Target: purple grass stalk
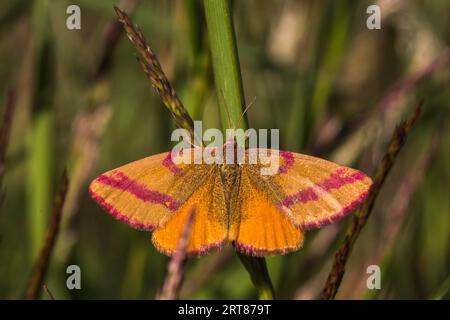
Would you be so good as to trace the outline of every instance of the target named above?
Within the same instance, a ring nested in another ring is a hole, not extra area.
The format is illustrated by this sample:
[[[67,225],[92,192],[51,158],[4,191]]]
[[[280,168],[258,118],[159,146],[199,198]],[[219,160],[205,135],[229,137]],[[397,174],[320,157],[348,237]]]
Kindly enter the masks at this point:
[[[388,267],[392,259],[393,247],[401,233],[402,227],[408,215],[408,209],[412,204],[417,190],[423,183],[439,149],[443,127],[448,120],[448,116],[443,118],[433,134],[424,153],[419,157],[415,161],[407,170],[408,174],[396,185],[396,192],[391,196],[392,202],[388,208],[381,208],[381,210],[388,213],[384,218],[384,223],[381,232],[380,241],[373,250],[373,254],[367,259],[365,265],[376,263],[384,270]],[[355,298],[371,299],[378,297],[378,290],[368,290],[366,286],[366,276],[356,277],[352,280],[352,291],[350,299]]]
[[[412,173],[407,175],[400,184],[395,195],[392,198],[396,200],[388,211],[391,212],[386,223],[386,227],[381,238],[383,241],[375,251],[375,261],[377,261],[383,257],[395,241],[396,238],[399,232],[407,213],[407,210],[412,200],[417,189],[425,179],[426,175],[432,164],[439,146],[440,144],[440,136],[442,128],[439,128],[436,133],[432,136],[430,144],[424,153],[416,162],[410,170],[408,171]]]
[[[4,172],[3,171],[3,164],[5,159],[6,151],[9,143],[9,139],[11,128],[14,113],[16,104],[16,95],[14,90],[10,90],[7,95],[3,117],[2,122],[2,126],[0,130],[0,165],[2,166],[0,169],[0,173]]]
[[[402,227],[408,216],[408,209],[412,204],[417,190],[422,184],[425,179],[430,168],[435,158],[441,142],[442,124],[436,130],[430,140],[429,145],[421,157],[419,157],[408,171],[409,173],[399,184],[396,193],[392,196],[393,203],[387,211],[389,215],[385,217],[386,221],[380,239],[382,239],[374,250],[374,254],[369,259],[367,265],[376,262],[381,265],[382,270],[386,270],[385,266],[390,264],[393,252],[392,248],[401,233]],[[367,289],[365,285],[366,278],[361,278],[361,286],[354,291],[356,298],[365,291],[365,297],[373,298],[378,292]]]
[[[102,48],[102,52],[100,58],[96,71],[94,75],[94,82],[110,72],[113,56],[114,49],[116,48],[122,34],[123,29],[120,22],[114,19],[106,28],[105,36],[104,38],[105,40]],[[135,11],[141,0],[122,0],[118,6],[122,8],[131,14]]]
[[[196,209],[194,207],[190,213],[187,219],[180,239],[178,245],[177,249],[172,258],[168,266],[168,274],[164,282],[161,294],[159,296],[159,300],[173,300],[177,298],[179,293],[182,281],[183,275],[183,266],[187,256],[186,252],[190,236],[192,229],[192,225],[195,218],[196,213]]]
[[[43,285],[43,288],[46,293],[50,299],[51,300],[55,300],[55,297],[54,296],[49,289],[47,285]]]
[[[25,295],[25,298],[29,300],[34,300],[39,299],[43,286],[43,282],[48,268],[52,252],[55,246],[59,230],[66,194],[68,189],[69,181],[66,171],[64,171],[58,194],[57,194],[54,205],[50,224],[46,236],[44,244],[36,261],[33,267],[29,280]]]
[[[83,110],[78,112],[72,124],[73,129],[72,154],[77,157],[73,168],[69,171],[71,176],[71,189],[69,190],[66,202],[66,208],[70,216],[74,209],[77,200],[84,184],[90,175],[92,169],[97,159],[99,151],[99,141],[110,118],[111,114],[111,109],[108,104],[110,88],[109,78],[112,67],[112,61],[115,50],[123,32],[122,24],[115,19],[106,26],[104,40],[97,66],[89,84],[89,103],[88,110]],[[122,0],[119,4],[120,7],[125,8],[129,12],[134,12],[141,0]]]
[[[231,247],[227,247],[212,255],[203,258],[205,261],[197,268],[193,274],[190,274],[189,278],[186,280],[180,293],[180,297],[183,299],[188,299],[192,298],[199,289],[204,285],[222,269],[232,261],[235,255],[235,251]]]
[[[310,278],[306,278],[307,280],[295,289],[295,290],[292,294],[292,299],[297,300],[308,300],[313,299],[320,295],[323,284],[323,278],[327,276],[327,271],[326,266],[323,268],[323,257],[329,253],[333,245],[337,240],[341,230],[341,226],[338,224],[333,224],[328,226],[314,237],[309,245],[304,260],[303,265],[308,266],[308,269],[314,270]],[[305,270],[299,267],[298,274],[294,275],[294,279],[300,279],[301,275],[305,276]]]
[[[109,105],[110,91],[110,76],[113,66],[112,61],[115,50],[123,32],[122,25],[114,18],[105,28],[97,64],[89,80],[88,102],[88,106],[77,113],[72,123],[72,136],[69,154],[69,158],[67,170],[71,178],[70,188],[67,193],[63,213],[64,218],[61,222],[61,230],[60,236],[63,241],[68,235],[64,232],[76,211],[77,210],[81,194],[84,192],[85,184],[97,162],[100,150],[100,140],[109,121],[112,111]],[[119,4],[120,7],[125,8],[130,12],[134,12],[141,0],[122,0]],[[71,250],[72,244],[65,247],[64,253],[57,258],[62,261]]]
[[[365,125],[377,115],[384,113],[392,107],[394,103],[412,91],[419,83],[433,74],[433,73],[450,64],[450,48],[446,48],[428,65],[417,71],[396,82],[388,88],[376,105],[368,111],[360,114],[343,127],[332,132],[331,136],[326,138],[324,142],[320,135],[312,147],[315,154],[326,154],[336,146],[340,147],[339,141],[344,141],[360,130]],[[330,122],[325,122],[325,125],[330,125]]]
[[[345,238],[335,255],[332,267],[321,295],[321,299],[334,299],[336,295],[345,272],[345,267],[354,245],[362,229],[365,225],[369,217],[374,206],[375,201],[385,181],[387,176],[391,169],[399,152],[404,144],[409,133],[416,122],[421,110],[422,103],[419,103],[407,120],[402,122],[396,129],[390,142],[387,151],[376,170],[374,181],[367,199],[356,212],[347,231]]]
[[[95,108],[104,104],[109,98],[110,81],[109,80],[112,67],[112,62],[115,50],[119,42],[124,31],[120,22],[115,19],[106,26],[104,33],[104,40],[101,47],[97,65],[93,74],[90,79],[89,104],[89,108]],[[119,4],[119,6],[127,10],[131,15],[135,11],[141,0],[122,0]]]
[[[7,95],[7,97],[3,116],[2,123],[0,130],[0,188],[2,187],[2,183],[5,170],[5,162],[6,152],[9,144],[9,140],[12,123],[13,117],[15,111],[16,103],[16,96],[14,90],[10,90]],[[0,202],[4,198],[0,197]]]

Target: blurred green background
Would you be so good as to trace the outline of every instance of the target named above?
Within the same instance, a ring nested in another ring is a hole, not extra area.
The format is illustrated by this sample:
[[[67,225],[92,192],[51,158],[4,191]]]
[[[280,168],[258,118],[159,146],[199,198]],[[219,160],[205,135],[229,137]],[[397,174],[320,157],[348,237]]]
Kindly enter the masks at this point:
[[[15,89],[16,99],[10,142],[6,155],[0,212],[0,299],[22,298],[34,262],[43,243],[62,170],[68,168],[70,183],[61,229],[45,282],[56,299],[153,299],[161,287],[166,273],[168,258],[155,251],[148,233],[134,230],[112,218],[90,199],[87,190],[88,183],[100,173],[140,158],[169,150],[173,121],[150,86],[134,56],[134,49],[115,21],[114,4],[126,10],[141,28],[182,100],[195,120],[204,119],[206,127],[220,127],[202,1],[173,1],[3,0],[0,5],[0,102],[4,111],[8,89]],[[450,4],[449,0],[343,1],[236,1],[232,5],[240,61],[247,103],[256,100],[247,113],[252,128],[280,128],[282,148],[318,156],[360,169],[371,175],[382,155],[396,125],[421,98],[425,101],[423,112],[399,157],[377,201],[375,209],[352,254],[337,299],[416,299],[449,298],[450,250],[450,133],[448,129],[450,94],[449,44],[450,36]],[[298,252],[266,259],[278,298],[289,299],[317,299],[325,282],[334,253],[341,241],[349,221],[348,217],[340,222],[307,234],[304,247]],[[188,261],[181,298],[229,299],[256,298],[256,292],[244,268],[229,247],[221,251]],[[72,264],[80,265],[82,290],[67,290],[66,285],[66,267]],[[382,274],[381,290],[366,290],[367,266],[380,265]],[[366,8],[372,4],[381,6],[382,30],[368,30]],[[81,30],[68,30],[66,9],[72,3],[81,7]]]

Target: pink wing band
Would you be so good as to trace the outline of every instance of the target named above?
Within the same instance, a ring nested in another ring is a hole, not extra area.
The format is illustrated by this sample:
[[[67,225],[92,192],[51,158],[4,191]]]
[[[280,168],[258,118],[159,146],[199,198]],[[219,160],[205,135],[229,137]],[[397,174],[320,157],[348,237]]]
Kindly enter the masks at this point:
[[[356,172],[350,175],[346,175],[346,170],[341,168],[322,181],[318,183],[317,187],[326,191],[330,191],[334,189],[338,189],[346,185],[351,184],[364,179],[366,176],[361,172]],[[289,207],[299,202],[301,203],[305,203],[309,201],[317,201],[320,197],[311,186],[298,192],[292,195],[288,196],[280,203],[284,206]]]
[[[153,231],[156,227],[156,225],[150,224],[147,225],[128,217],[115,208],[110,204],[105,201],[105,199],[104,199],[93,191],[89,190],[91,197],[101,206],[115,218],[119,220],[124,222],[132,227],[137,229],[149,231]]]
[[[174,200],[171,196],[149,189],[144,185],[133,180],[128,177],[123,173],[116,170],[112,172],[115,176],[115,177],[104,175],[99,176],[96,180],[97,182],[128,192],[132,194],[139,199],[144,201],[163,205],[171,211],[176,211],[180,206],[178,202]]]
[[[274,255],[285,254],[289,252],[298,250],[301,247],[302,243],[300,243],[296,246],[288,247],[277,249],[272,250],[268,249],[262,249],[254,247],[254,246],[243,243],[236,241],[235,244],[235,248],[239,251],[247,255],[255,256],[257,257],[261,257],[269,255]]]
[[[295,161],[293,153],[288,151],[280,151],[279,153],[283,159],[283,163],[282,166],[279,167],[278,172],[279,173],[287,173],[294,163]]]
[[[167,156],[164,158],[162,164],[171,172],[175,175],[178,175],[182,173],[182,170],[178,167],[175,164],[172,160],[171,156],[171,152],[168,152]]]
[[[344,217],[350,212],[360,205],[367,197],[369,193],[370,192],[363,192],[358,198],[338,212],[329,217],[314,221],[309,222],[301,225],[301,228],[306,230],[311,229],[319,228],[323,226],[337,221]]]
[[[220,248],[224,246],[226,242],[226,240],[222,240],[203,246],[196,250],[190,250],[185,253],[189,257],[198,257],[203,255],[207,253],[211,250]],[[159,252],[164,254],[168,256],[172,256],[177,252],[175,251],[167,250],[157,243],[153,237],[152,240],[153,244]]]

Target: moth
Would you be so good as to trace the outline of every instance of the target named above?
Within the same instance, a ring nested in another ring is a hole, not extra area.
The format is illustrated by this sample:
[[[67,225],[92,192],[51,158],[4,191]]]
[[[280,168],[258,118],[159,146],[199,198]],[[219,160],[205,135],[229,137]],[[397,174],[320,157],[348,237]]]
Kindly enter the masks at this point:
[[[159,252],[171,256],[176,250],[186,221],[191,211],[195,206],[196,212],[187,246],[187,255],[192,256],[201,255],[212,249],[221,247],[231,242],[239,252],[253,256],[262,256],[287,253],[301,248],[306,230],[320,227],[338,220],[361,204],[367,196],[373,180],[360,171],[318,158],[293,152],[269,149],[241,149],[241,154],[248,160],[260,152],[278,155],[279,165],[273,175],[262,174],[262,169],[270,165],[259,160],[237,163],[212,163],[205,157],[198,163],[185,163],[179,159],[196,148],[187,148],[174,156],[172,152],[157,154],[128,164],[100,175],[91,184],[89,189],[92,198],[114,217],[137,229],[152,231],[152,242]],[[239,148],[234,144],[235,152]]]

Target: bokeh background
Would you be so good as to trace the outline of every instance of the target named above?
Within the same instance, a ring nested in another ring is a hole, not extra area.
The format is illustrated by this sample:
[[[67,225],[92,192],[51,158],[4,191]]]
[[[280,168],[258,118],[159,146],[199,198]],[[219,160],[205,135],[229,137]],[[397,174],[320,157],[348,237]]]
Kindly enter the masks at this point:
[[[152,247],[149,233],[134,230],[112,218],[89,198],[87,184],[98,174],[137,159],[168,150],[173,121],[152,89],[134,56],[134,49],[115,21],[114,4],[126,10],[141,28],[186,107],[195,119],[204,119],[206,127],[220,127],[202,1],[174,1],[2,0],[0,7],[0,105],[4,113],[9,89],[13,89],[16,97],[12,120],[10,141],[2,167],[2,194],[0,212],[0,299],[15,299],[23,296],[33,264],[42,245],[63,170],[66,166],[71,181],[60,232],[45,282],[56,299],[152,299],[161,288],[169,260]],[[360,169],[371,175],[382,157],[395,127],[421,99],[425,101],[422,114],[400,154],[350,258],[337,299],[414,299],[449,298],[450,250],[450,132],[448,128],[450,95],[449,86],[450,4],[449,0],[335,1],[246,1],[233,1],[233,13],[245,93],[247,103],[254,101],[247,114],[252,128],[280,128],[282,148],[318,156]],[[318,297],[326,279],[334,253],[341,242],[349,221],[349,216],[340,222],[307,234],[304,248],[297,252],[266,259],[278,298],[313,299]],[[214,299],[255,298],[256,294],[248,275],[231,248],[188,261],[181,297]],[[366,290],[367,266],[379,264],[382,274],[382,290]],[[80,266],[82,273],[81,290],[66,289],[66,267],[72,264]],[[372,4],[381,6],[382,30],[368,30],[366,8]],[[66,9],[72,3],[81,7],[81,30],[67,30]]]

